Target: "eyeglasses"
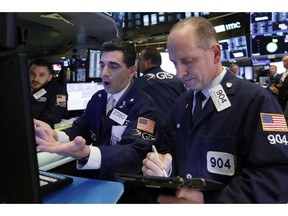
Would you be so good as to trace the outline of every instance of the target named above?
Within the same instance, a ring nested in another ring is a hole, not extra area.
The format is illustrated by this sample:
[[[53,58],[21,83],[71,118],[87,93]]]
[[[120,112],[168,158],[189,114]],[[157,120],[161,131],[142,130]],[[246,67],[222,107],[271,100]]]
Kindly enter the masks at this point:
[[[145,59],[137,58],[136,60],[138,65],[139,64],[141,60],[142,61]]]

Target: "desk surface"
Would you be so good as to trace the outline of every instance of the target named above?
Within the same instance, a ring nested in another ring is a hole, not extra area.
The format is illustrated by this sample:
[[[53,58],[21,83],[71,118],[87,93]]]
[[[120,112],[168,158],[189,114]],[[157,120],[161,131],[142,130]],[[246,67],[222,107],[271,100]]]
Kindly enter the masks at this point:
[[[47,204],[69,204],[67,203],[76,204],[80,204],[78,203],[87,204],[111,204],[116,203],[122,194],[124,190],[123,184],[119,182],[107,181],[92,179],[71,176],[69,176],[73,178],[73,183],[70,185],[54,193],[47,196],[42,197],[42,203]]]

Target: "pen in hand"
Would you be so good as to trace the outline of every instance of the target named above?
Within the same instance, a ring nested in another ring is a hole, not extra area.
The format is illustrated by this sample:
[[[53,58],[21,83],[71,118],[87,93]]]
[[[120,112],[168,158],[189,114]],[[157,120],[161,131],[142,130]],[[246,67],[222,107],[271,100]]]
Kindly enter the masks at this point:
[[[152,147],[153,152],[156,154],[156,155],[159,160],[160,160],[160,158],[156,148],[153,144]],[[164,174],[165,177],[169,177],[168,176],[164,168],[162,170]]]

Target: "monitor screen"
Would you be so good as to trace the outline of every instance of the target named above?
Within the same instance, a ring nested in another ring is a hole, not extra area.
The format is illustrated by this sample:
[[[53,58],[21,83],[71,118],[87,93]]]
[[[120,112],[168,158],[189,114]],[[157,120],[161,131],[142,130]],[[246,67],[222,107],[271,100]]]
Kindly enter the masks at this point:
[[[161,52],[160,55],[161,53],[162,62],[161,67],[164,71],[169,72],[175,75],[176,75],[176,69],[173,63],[170,61],[168,52]]]
[[[268,68],[270,64],[270,60],[268,59],[252,59],[252,65],[255,66],[268,66]]]
[[[87,57],[86,64],[87,76],[88,74],[87,80],[90,81],[94,80],[95,81],[101,81],[102,79],[101,80],[100,62],[100,57],[101,51],[96,49],[91,49],[90,47],[87,51]]]
[[[248,53],[247,46],[246,36],[238,36],[240,37],[229,38],[224,40],[220,40],[219,43],[221,47],[221,60],[224,61],[228,61],[231,59],[237,59],[246,58],[248,57]]]
[[[89,82],[84,83],[66,83],[68,95],[67,109],[68,111],[85,110],[88,102],[95,93],[99,90],[104,89],[103,84],[100,82]]]
[[[3,126],[1,130],[0,157],[1,170],[0,187],[0,203],[37,203],[41,202],[37,156],[35,134],[32,114],[30,86],[28,68],[28,58],[23,54],[14,54],[16,55],[1,57],[0,60],[0,70],[1,74],[5,74],[5,78],[1,83],[0,92],[2,101],[1,106],[0,119]],[[13,83],[13,90],[7,90],[11,88],[11,83]]]
[[[254,80],[254,74],[253,67],[251,66],[242,66],[244,67],[239,67],[239,75],[247,80],[252,80],[250,81]]]
[[[275,65],[277,68],[277,73],[281,74],[282,73],[286,71],[286,70],[284,66],[282,61],[278,61],[274,62],[271,62],[270,65]]]
[[[78,68],[77,71],[76,76],[76,80],[74,81],[79,82],[85,82],[86,80],[86,69],[84,68]]]
[[[250,35],[251,57],[255,57],[270,56],[276,57],[281,56],[288,53],[288,32],[287,34],[288,26],[288,12],[266,12],[264,13],[250,13]]]

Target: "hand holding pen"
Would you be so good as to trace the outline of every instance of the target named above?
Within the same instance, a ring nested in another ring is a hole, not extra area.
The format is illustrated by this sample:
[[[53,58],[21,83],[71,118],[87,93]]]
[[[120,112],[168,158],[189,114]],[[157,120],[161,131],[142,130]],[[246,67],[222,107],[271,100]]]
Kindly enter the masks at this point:
[[[152,149],[154,153],[155,153],[157,158],[160,160],[161,160],[157,151],[156,147],[153,145],[152,144]],[[165,169],[163,168],[162,170],[165,177],[169,177],[168,176]]]

